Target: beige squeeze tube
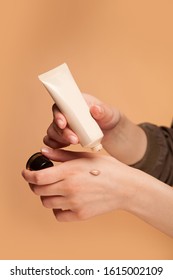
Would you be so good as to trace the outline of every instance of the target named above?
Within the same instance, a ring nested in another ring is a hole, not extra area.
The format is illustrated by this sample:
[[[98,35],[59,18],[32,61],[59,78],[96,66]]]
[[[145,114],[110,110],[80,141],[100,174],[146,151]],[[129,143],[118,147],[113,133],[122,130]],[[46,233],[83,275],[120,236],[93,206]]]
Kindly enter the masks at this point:
[[[69,127],[75,132],[79,139],[80,144],[84,147],[89,147],[94,151],[98,151],[102,148],[101,141],[103,137],[103,133],[97,123],[91,115],[88,106],[79,89],[67,65],[65,63],[49,71],[38,76],[38,77],[48,91],[61,112],[66,117]]]

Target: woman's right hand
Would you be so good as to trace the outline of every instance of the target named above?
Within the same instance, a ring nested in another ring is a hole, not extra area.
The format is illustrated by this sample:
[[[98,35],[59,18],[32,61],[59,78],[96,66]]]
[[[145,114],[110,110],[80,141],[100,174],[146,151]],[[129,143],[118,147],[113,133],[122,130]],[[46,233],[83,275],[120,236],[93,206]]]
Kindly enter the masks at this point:
[[[68,146],[71,144],[78,144],[79,140],[77,135],[72,131],[68,125],[67,121],[65,117],[60,111],[56,105],[55,103],[52,108],[53,114],[53,120],[52,122],[47,130],[47,134],[44,138],[43,140],[46,145],[52,148],[60,148]],[[95,97],[88,94],[83,94],[84,97],[90,109],[90,112],[92,116],[96,121],[105,135],[110,131],[116,126],[120,119],[120,112],[109,106],[105,104]]]
[[[95,97],[88,94],[83,94],[84,97],[89,107],[91,115],[96,121],[100,127],[103,132],[104,136],[102,140],[102,145],[109,154],[125,164],[132,165],[139,161],[143,158],[147,147],[147,139],[145,133],[142,128],[138,126],[132,122],[123,114],[117,109],[105,104]],[[68,125],[65,117],[59,110],[55,104],[53,106],[53,120],[48,129],[46,135],[43,140],[45,144],[52,148],[60,148],[68,146],[71,144],[78,144],[79,142],[78,136],[72,131]]]

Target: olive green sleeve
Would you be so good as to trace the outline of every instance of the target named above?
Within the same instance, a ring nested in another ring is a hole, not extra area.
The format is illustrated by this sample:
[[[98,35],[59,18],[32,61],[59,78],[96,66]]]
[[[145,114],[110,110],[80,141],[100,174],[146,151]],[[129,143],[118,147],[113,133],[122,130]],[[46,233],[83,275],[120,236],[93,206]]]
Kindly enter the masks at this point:
[[[168,128],[168,127],[161,126],[157,126],[153,124],[149,123],[143,123],[139,125],[142,128],[146,134],[147,138],[147,149],[144,156],[140,161],[133,165],[134,168],[137,168],[151,175],[168,184],[169,185],[173,186],[173,127]]]

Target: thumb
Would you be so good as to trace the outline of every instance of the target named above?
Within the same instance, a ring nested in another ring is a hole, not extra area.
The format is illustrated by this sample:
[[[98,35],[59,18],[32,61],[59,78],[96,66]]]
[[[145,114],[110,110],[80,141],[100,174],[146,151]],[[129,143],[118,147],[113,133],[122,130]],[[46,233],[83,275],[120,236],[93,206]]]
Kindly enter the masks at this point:
[[[90,108],[90,112],[93,117],[97,122],[101,129],[106,130],[112,129],[116,126],[120,119],[120,114],[119,110],[112,108],[111,107],[104,104],[100,104],[102,105],[92,105]]]

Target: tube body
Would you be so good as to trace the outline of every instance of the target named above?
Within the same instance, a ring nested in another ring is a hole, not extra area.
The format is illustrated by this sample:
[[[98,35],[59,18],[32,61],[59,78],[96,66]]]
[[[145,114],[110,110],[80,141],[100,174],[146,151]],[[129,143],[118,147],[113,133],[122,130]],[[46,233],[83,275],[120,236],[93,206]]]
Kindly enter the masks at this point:
[[[75,132],[79,139],[80,144],[84,147],[88,147],[96,151],[100,150],[102,148],[101,141],[103,137],[103,133],[97,123],[91,115],[88,106],[79,89],[67,65],[65,63],[45,73],[38,76],[40,80],[46,88],[50,94],[56,104],[62,113],[64,114],[71,129]]]

